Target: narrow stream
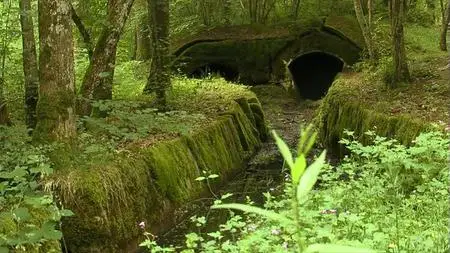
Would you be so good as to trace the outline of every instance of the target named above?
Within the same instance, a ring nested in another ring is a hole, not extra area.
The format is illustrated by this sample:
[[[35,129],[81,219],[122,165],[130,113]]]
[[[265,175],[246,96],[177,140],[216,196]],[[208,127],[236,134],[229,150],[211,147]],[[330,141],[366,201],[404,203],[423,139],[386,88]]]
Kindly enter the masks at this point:
[[[219,196],[228,193],[234,194],[227,202],[245,203],[247,195],[258,205],[262,205],[264,201],[262,193],[270,191],[277,191],[283,188],[283,173],[281,172],[283,161],[273,141],[267,141],[254,157],[249,162],[247,169],[237,175],[231,180],[227,182],[215,192],[213,191],[210,198],[204,198],[195,200],[188,203],[177,211],[175,216],[177,225],[157,237],[158,243],[165,246],[174,245],[182,245],[185,240],[185,234],[192,232],[205,232],[216,231],[218,226],[227,220],[228,215],[228,211],[220,210],[211,210],[210,207],[214,201],[214,195]],[[268,85],[261,85],[251,88],[257,95],[263,107],[270,129],[276,131],[286,142],[291,147],[295,147],[299,133],[299,126],[308,124],[312,120],[315,111],[318,107],[320,101],[302,101],[286,91],[282,86]],[[197,227],[191,222],[190,217],[194,215],[207,217],[207,227],[199,231]]]

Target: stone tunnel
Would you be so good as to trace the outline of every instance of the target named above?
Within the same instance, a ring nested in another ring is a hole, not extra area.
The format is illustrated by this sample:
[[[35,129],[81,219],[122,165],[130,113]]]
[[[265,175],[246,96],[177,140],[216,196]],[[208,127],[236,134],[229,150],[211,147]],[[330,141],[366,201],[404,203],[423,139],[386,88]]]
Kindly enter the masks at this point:
[[[173,43],[172,53],[176,56],[174,68],[190,77],[202,77],[212,74],[217,74],[229,81],[252,85],[271,83],[281,83],[292,82],[296,89],[303,98],[315,100],[323,97],[331,86],[337,74],[343,70],[344,66],[349,66],[358,61],[364,46],[364,41],[357,21],[350,17],[328,17],[323,19],[305,22],[290,23],[255,29],[251,26],[239,26],[210,29]]]
[[[337,74],[342,71],[345,63],[343,60],[336,56],[319,51],[314,52],[310,52],[302,55],[294,59],[289,63],[288,68],[291,75],[292,81],[295,86],[295,89],[299,91],[300,95],[304,98],[314,100],[322,98],[327,92],[334,80]]]

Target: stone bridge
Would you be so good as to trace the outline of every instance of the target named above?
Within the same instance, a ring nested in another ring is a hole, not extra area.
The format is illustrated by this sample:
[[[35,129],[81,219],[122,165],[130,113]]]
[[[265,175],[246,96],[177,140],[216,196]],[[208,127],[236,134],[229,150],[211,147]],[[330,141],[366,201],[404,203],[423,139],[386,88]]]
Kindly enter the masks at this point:
[[[325,94],[337,74],[343,70],[344,66],[354,64],[359,58],[364,45],[364,41],[357,21],[351,17],[340,17],[336,16],[322,19],[295,23],[281,24],[273,26],[263,26],[247,25],[217,28],[201,31],[194,35],[173,42],[171,51],[176,57],[174,67],[179,71],[191,77],[200,77],[208,73],[218,73],[228,80],[250,85],[269,83],[281,83],[287,80],[291,79],[302,96],[311,99],[318,99]]]

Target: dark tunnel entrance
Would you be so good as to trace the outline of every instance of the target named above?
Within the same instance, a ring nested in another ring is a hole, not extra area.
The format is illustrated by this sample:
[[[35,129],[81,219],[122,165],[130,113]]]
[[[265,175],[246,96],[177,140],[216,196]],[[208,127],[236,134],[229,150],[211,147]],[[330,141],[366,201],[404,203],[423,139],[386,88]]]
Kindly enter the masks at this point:
[[[288,66],[297,90],[303,98],[315,100],[319,99],[326,95],[327,92],[337,74],[343,70],[344,62],[336,56],[322,52],[312,52],[300,56],[292,61]]]
[[[231,67],[225,65],[213,63],[214,64],[211,64],[205,65],[193,71],[189,76],[189,77],[194,78],[202,78],[206,77],[210,75],[219,75],[228,81],[234,82],[238,80],[239,74],[237,70]]]

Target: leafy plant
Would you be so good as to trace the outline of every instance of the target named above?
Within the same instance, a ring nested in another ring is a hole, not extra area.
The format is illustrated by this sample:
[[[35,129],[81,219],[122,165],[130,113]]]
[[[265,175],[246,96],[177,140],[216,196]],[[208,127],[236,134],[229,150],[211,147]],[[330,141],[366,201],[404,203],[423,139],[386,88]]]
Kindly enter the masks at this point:
[[[204,252],[268,252],[272,251],[279,252],[286,251],[314,253],[312,252],[375,252],[361,247],[351,247],[335,244],[307,243],[307,229],[311,224],[304,223],[300,207],[308,200],[308,196],[317,180],[321,169],[325,164],[325,150],[311,165],[307,166],[306,155],[313,146],[316,136],[312,131],[311,125],[300,134],[297,157],[294,159],[290,150],[281,138],[274,132],[274,137],[279,149],[289,168],[290,176],[290,183],[286,188],[286,199],[279,205],[272,203],[270,194],[266,194],[268,201],[265,207],[278,207],[280,211],[265,209],[248,204],[222,204],[220,200],[211,208],[216,209],[233,209],[248,213],[246,219],[231,212],[231,217],[226,224],[222,225],[219,231],[207,234],[208,240],[196,233],[190,233],[186,235],[186,246],[182,252],[195,252],[197,248]],[[145,246],[153,251],[160,252],[176,249],[172,247],[162,248],[158,246],[151,240],[147,240],[140,246]],[[195,222],[201,221],[197,226],[203,226],[206,220],[196,217]],[[286,209],[286,203],[291,205]],[[233,238],[232,241],[226,238]]]
[[[49,243],[54,245],[47,250],[55,253],[59,248],[59,244],[58,240],[62,238],[62,234],[59,230],[59,223],[62,217],[74,215],[71,211],[58,207],[51,193],[45,191],[41,182],[53,172],[52,166],[48,158],[45,154],[52,147],[48,146],[41,146],[35,147],[29,144],[29,138],[26,133],[26,129],[14,128],[0,128],[0,139],[4,145],[0,146],[0,252],[8,252],[9,249],[13,249],[25,251],[40,248]]]

